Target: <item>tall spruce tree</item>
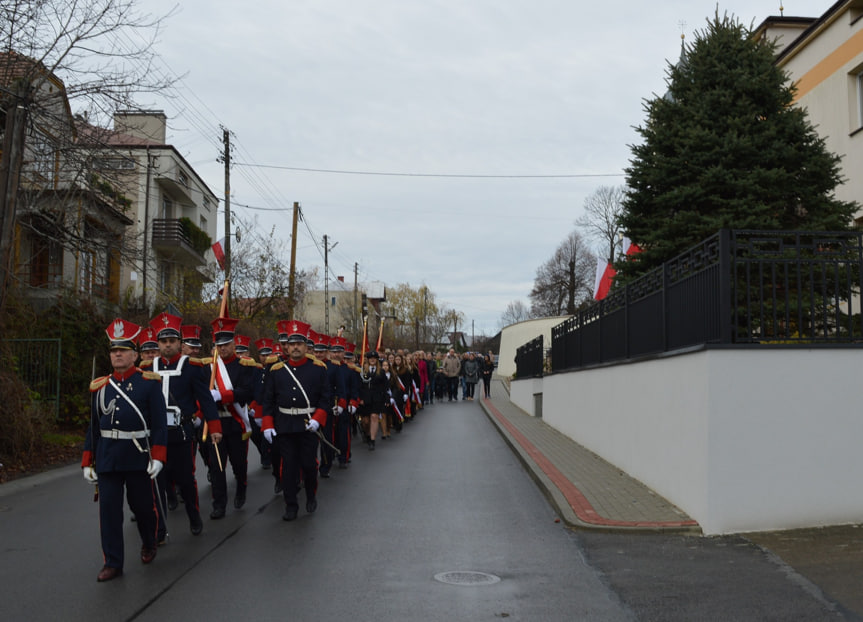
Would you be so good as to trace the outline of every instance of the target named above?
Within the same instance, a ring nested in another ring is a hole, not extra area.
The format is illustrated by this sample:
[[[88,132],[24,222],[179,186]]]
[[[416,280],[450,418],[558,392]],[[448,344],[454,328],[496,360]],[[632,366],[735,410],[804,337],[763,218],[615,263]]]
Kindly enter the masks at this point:
[[[682,49],[680,61],[668,69],[668,93],[645,102],[646,124],[636,129],[645,142],[631,148],[634,156],[627,171],[628,190],[620,222],[629,237],[643,249],[637,261],[620,261],[617,266],[626,279],[642,274],[724,228],[751,229],[847,230],[858,205],[837,200],[832,193],[841,180],[839,156],[829,152],[802,108],[793,106],[796,91],[787,74],[774,64],[775,44],[753,39],[751,31],[726,14],[720,17],[718,12],[703,31],[697,32],[692,43]]]

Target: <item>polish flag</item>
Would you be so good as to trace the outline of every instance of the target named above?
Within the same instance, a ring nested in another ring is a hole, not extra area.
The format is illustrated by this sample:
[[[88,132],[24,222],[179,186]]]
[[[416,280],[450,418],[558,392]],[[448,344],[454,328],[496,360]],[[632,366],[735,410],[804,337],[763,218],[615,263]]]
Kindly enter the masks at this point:
[[[220,269],[225,270],[225,260],[224,245],[226,238],[223,238],[218,241],[211,247],[220,268]]]
[[[601,300],[607,296],[617,272],[612,265],[605,261],[600,260],[597,264],[594,292],[594,299]],[[640,247],[632,243],[629,238],[625,237],[622,240],[622,251],[625,256],[630,257],[642,251]]]
[[[594,292],[593,296],[595,300],[601,300],[606,297],[611,287],[616,271],[610,263],[604,260],[600,260],[597,264]]]

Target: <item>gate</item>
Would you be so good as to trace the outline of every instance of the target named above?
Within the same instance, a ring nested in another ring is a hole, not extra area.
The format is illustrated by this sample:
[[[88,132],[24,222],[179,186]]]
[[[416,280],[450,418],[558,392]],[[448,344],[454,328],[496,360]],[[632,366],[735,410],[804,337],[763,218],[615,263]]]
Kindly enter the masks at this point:
[[[6,340],[15,359],[17,373],[30,391],[35,393],[38,401],[52,403],[55,419],[59,417],[60,375],[61,365],[61,339],[11,339]]]

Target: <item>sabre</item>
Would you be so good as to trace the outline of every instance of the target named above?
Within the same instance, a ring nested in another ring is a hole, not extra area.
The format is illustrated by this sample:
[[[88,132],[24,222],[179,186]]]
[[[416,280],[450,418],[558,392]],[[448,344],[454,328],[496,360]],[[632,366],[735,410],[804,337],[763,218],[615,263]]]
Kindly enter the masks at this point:
[[[319,428],[315,433],[323,443],[333,450],[334,450],[336,456],[340,456],[342,452],[329,441],[328,441]],[[310,419],[306,418],[306,423],[307,425]]]

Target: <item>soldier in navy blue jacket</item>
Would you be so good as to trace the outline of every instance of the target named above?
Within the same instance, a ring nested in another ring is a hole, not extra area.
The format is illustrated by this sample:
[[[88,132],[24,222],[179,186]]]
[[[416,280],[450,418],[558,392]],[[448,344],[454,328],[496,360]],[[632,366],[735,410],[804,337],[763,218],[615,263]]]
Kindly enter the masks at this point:
[[[283,520],[290,521],[296,519],[298,511],[297,484],[302,474],[306,496],[306,511],[313,514],[317,507],[317,453],[319,440],[317,433],[326,423],[331,414],[332,400],[326,366],[322,362],[307,358],[305,336],[309,328],[307,324],[295,320],[289,322],[289,328],[279,336],[288,357],[286,361],[273,364],[266,375],[263,396],[263,432],[267,441],[276,444],[282,461],[282,485],[286,508]]]
[[[346,340],[340,336],[330,337],[328,366],[334,366],[340,377],[340,383],[344,391],[344,398],[338,401],[334,418],[334,444],[339,451],[338,460],[339,468],[344,469],[348,467],[347,461],[350,456],[350,437],[351,418],[358,400],[359,389],[353,378],[355,374],[344,361],[344,356],[346,348]]]
[[[335,425],[336,419],[346,407],[346,393],[343,378],[339,370],[339,366],[334,364],[329,358],[329,336],[310,329],[309,334],[314,341],[314,356],[327,367],[328,388],[332,399],[329,405],[327,421],[323,426],[322,435],[332,444],[335,440]],[[329,478],[335,457],[335,451],[329,446],[322,443],[320,449],[321,456],[319,472],[322,478]]]
[[[165,405],[158,376],[136,368],[135,338],[141,330],[139,326],[118,318],[106,330],[110,343],[110,355],[113,373],[93,381],[91,385],[91,420],[85,442],[82,466],[84,479],[98,485],[100,527],[104,565],[97,577],[97,581],[107,581],[122,575],[124,562],[123,525],[124,489],[129,504],[137,519],[136,525],[142,541],[141,560],[147,565],[156,557],[157,517],[153,480],[161,470],[166,460],[167,423]]]
[[[177,484],[182,495],[192,534],[197,535],[201,533],[203,526],[200,513],[199,500],[195,475],[195,429],[202,426],[202,419],[195,416],[199,411],[210,426],[219,418],[215,403],[207,385],[202,360],[180,354],[182,318],[163,312],[149,323],[156,332],[161,356],[151,361],[150,370],[160,375],[162,382],[162,393],[167,403],[168,432],[167,463],[157,479],[161,502],[158,506],[160,510],[166,509],[166,482],[171,481]],[[166,521],[160,520],[160,536],[166,535]]]
[[[226,460],[230,462],[236,482],[236,491],[234,499],[234,508],[241,509],[246,502],[248,439],[252,432],[248,418],[247,406],[254,399],[256,366],[252,358],[237,356],[233,339],[238,320],[234,318],[220,318],[212,322],[214,343],[219,355],[212,363],[216,368],[215,385],[211,393],[218,406],[220,426],[212,425],[210,437],[214,447],[209,453],[209,469],[212,484],[213,508],[210,514],[211,520],[224,518],[227,504]]]

